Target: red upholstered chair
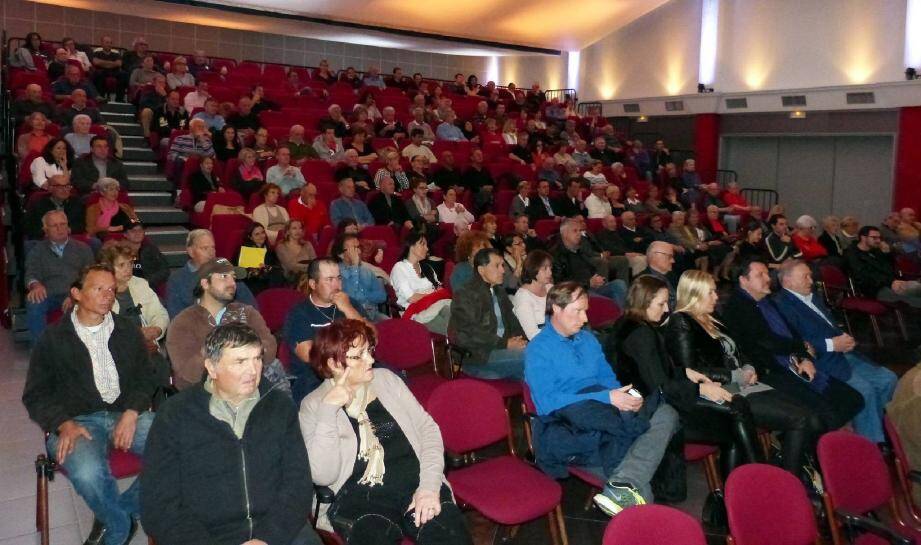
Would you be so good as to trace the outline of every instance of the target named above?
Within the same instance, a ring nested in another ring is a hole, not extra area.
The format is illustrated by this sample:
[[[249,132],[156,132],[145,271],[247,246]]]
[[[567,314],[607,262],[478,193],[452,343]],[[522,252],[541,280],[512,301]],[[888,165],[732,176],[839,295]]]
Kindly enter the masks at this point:
[[[243,239],[243,233],[252,221],[251,219],[241,214],[221,214],[211,217],[211,230],[215,240],[215,248],[216,256],[225,258],[229,260],[233,260],[242,245]]]
[[[652,504],[631,507],[625,510],[612,519],[606,527],[602,544],[607,545],[706,545],[706,539],[699,522],[687,514],[674,508]]]
[[[818,543],[818,532],[812,507],[802,483],[790,473],[779,468],[764,464],[748,464],[736,468],[727,478],[725,500],[730,534],[728,538],[730,544],[739,545],[804,545]]]
[[[851,542],[864,544],[899,543],[906,545],[921,544],[921,531],[908,525],[899,512],[891,482],[891,475],[880,450],[872,441],[848,431],[833,431],[823,435],[818,442],[817,454],[825,485],[824,503],[834,545],[840,545],[849,542],[848,538],[857,535]],[[889,525],[867,515],[875,515],[878,510],[888,511],[884,520],[893,522]]]
[[[378,339],[375,354],[377,359],[395,371],[402,372],[408,379],[410,389],[420,403],[424,405],[434,389],[446,380],[438,374],[434,354],[434,343],[432,335],[422,324],[409,320],[397,319],[384,320],[375,324]]]
[[[198,228],[209,228],[211,224],[212,214],[215,205],[222,205],[234,207],[239,206],[245,206],[241,195],[235,191],[229,190],[222,193],[218,192],[214,192],[207,195],[204,207],[202,213],[192,211],[190,220],[193,227]]]
[[[272,333],[276,333],[282,329],[286,317],[291,308],[305,299],[304,294],[294,288],[280,287],[278,288],[269,288],[259,293],[256,297],[257,306],[265,321],[268,328]]]
[[[368,225],[360,233],[360,238],[368,240],[379,240],[384,242],[389,246],[395,246],[399,247],[400,243],[396,233],[392,227],[385,225]]]
[[[606,297],[590,296],[587,314],[589,324],[592,329],[602,329],[613,325],[623,314],[622,309],[612,300]]]
[[[549,239],[553,234],[559,231],[560,222],[553,219],[543,219],[537,221],[533,227],[534,227],[538,237],[545,241]]]
[[[54,475],[56,471],[66,476],[66,471],[54,461],[45,454],[39,454],[35,462],[35,466],[37,477],[36,518],[36,529],[40,536],[40,545],[48,545],[50,537],[50,523],[48,482],[54,479]],[[140,457],[130,452],[110,449],[108,456],[110,471],[117,480],[137,476],[142,470],[142,461]]]
[[[543,516],[548,518],[552,542],[557,545],[568,542],[560,503],[562,494],[560,484],[516,457],[510,442],[510,453],[446,472],[458,503],[474,508],[487,518],[499,524],[514,527]],[[457,379],[438,386],[427,400],[426,409],[440,427],[446,451],[456,454],[471,452],[507,439],[511,436],[509,420],[501,397],[496,390],[480,381]]]
[[[893,422],[888,416],[884,416],[884,426],[893,450],[893,461],[896,471],[897,482],[901,491],[903,504],[906,510],[905,515],[911,518],[916,526],[921,522],[921,508],[914,503],[912,494],[914,485],[921,485],[921,471],[912,469],[900,435]]]
[[[853,336],[853,331],[848,316],[848,312],[855,312],[866,315],[870,319],[877,345],[884,346],[877,318],[889,312],[889,307],[875,299],[867,297],[859,297],[855,295],[850,280],[841,269],[833,265],[823,263],[820,267],[821,279],[825,289],[826,300],[828,304],[841,310],[848,330]]]

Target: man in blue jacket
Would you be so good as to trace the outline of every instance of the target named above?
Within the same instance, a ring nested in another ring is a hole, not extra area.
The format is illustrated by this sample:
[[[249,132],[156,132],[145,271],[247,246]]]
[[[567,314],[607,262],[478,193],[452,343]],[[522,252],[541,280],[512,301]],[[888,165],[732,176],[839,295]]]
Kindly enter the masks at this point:
[[[529,343],[525,351],[525,377],[539,416],[544,420],[579,407],[581,424],[590,419],[600,426],[605,420],[607,424],[601,431],[614,433],[622,437],[633,435],[632,443],[617,445],[615,449],[606,451],[622,454],[622,458],[608,475],[604,492],[595,496],[594,501],[606,514],[615,515],[627,507],[654,501],[650,482],[678,425],[677,411],[663,402],[652,408],[653,400],[645,400],[629,385],[622,386],[605,358],[600,344],[591,333],[582,329],[587,320],[588,292],[577,282],[562,282],[553,286],[547,296],[547,303],[552,312],[548,325]],[[637,434],[633,419],[648,419],[648,429]],[[538,442],[538,449],[564,449],[565,445]],[[609,461],[601,460],[602,465],[610,465]],[[604,445],[599,442],[598,448],[604,449]]]
[[[856,432],[880,444],[885,441],[882,426],[883,409],[892,396],[898,379],[893,372],[876,364],[854,350],[856,343],[854,338],[840,329],[835,323],[832,315],[821,300],[813,294],[813,280],[809,266],[803,261],[792,259],[784,262],[777,272],[783,289],[775,296],[775,305],[796,334],[811,345],[816,354],[815,363],[818,370],[845,382],[860,393],[864,399],[864,409],[854,417],[853,424]]]

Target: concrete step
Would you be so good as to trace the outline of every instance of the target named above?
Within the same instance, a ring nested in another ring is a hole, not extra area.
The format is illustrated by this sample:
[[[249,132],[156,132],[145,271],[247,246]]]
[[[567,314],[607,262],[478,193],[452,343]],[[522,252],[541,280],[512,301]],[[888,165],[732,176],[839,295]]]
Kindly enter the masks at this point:
[[[136,122],[135,112],[133,111],[120,112],[116,111],[101,111],[102,116],[105,121],[110,122]]]
[[[153,225],[164,225],[187,224],[189,220],[188,215],[183,211],[171,206],[143,206],[141,207],[136,207],[135,211],[143,223]]]
[[[167,180],[162,174],[129,174],[128,190],[133,191],[173,191],[173,184]]]
[[[130,136],[122,135],[122,142],[124,147],[137,148],[142,148],[149,149],[149,143],[147,139],[142,136]]]
[[[130,179],[133,175],[150,175],[159,174],[157,164],[151,161],[123,161],[127,174]]]
[[[122,160],[127,161],[149,161],[153,162],[157,160],[157,156],[153,150],[146,146],[130,147],[127,146],[123,148]]]
[[[116,130],[122,136],[143,136],[143,131],[141,126],[134,121],[133,117],[125,121],[118,121],[114,120],[110,121],[107,120],[107,124]]]
[[[100,112],[104,114],[109,113],[126,113],[135,114],[135,106],[130,103],[125,103],[109,102],[100,106]]]
[[[159,247],[167,262],[171,268],[177,268],[182,266],[188,261],[188,256],[185,245],[181,244],[182,245],[168,245]]]
[[[170,225],[168,226],[154,226],[146,229],[146,236],[162,250],[166,247],[171,246],[180,247],[184,253],[185,245],[189,230],[185,226],[179,225]]]
[[[131,201],[135,207],[149,207],[172,206],[173,202],[172,193],[165,191],[129,191],[128,194]]]

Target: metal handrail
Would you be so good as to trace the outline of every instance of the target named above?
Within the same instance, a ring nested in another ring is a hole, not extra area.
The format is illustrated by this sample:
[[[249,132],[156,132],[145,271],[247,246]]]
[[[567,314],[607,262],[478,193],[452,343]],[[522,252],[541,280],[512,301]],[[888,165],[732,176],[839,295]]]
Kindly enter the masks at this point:
[[[558,98],[562,100],[569,98],[575,103],[578,101],[578,98],[576,90],[571,88],[564,88],[562,89],[555,89],[545,90],[544,93],[547,101],[553,100],[554,98]]]
[[[597,110],[598,115],[601,115],[603,110],[603,106],[601,102],[595,101],[589,102],[582,102],[577,104],[576,109],[577,113],[581,116],[585,116],[594,110]]]
[[[776,191],[771,189],[755,188],[742,188],[741,193],[745,198],[750,206],[759,206],[763,211],[767,211],[779,202],[779,193]]]
[[[738,174],[735,170],[721,169],[716,169],[716,180],[720,185],[724,187],[730,183],[738,183]]]

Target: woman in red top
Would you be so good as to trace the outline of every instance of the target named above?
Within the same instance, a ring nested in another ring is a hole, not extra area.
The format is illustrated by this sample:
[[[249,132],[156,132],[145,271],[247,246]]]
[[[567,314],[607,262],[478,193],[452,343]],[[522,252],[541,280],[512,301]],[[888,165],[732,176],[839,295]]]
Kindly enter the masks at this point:
[[[798,218],[795,223],[796,231],[792,236],[792,241],[802,254],[803,259],[808,261],[828,257],[827,249],[820,243],[816,235],[817,223],[813,217],[807,215],[803,215]]]
[[[500,145],[505,143],[502,135],[498,130],[497,124],[495,118],[487,118],[483,129],[480,135],[480,139],[483,146],[491,144]]]

